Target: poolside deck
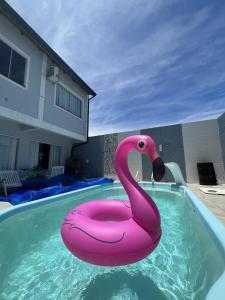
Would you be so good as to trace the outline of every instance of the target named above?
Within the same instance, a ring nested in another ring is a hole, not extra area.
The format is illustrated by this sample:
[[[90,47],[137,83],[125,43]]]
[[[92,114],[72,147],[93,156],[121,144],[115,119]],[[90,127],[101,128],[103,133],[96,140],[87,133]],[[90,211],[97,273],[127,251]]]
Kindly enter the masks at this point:
[[[0,200],[0,210],[2,210],[8,208],[12,206],[13,205],[8,202],[1,202]]]
[[[210,189],[217,188],[224,189],[225,191],[225,184],[218,186],[201,186],[198,184],[188,184],[188,186],[197,196],[210,210],[225,226],[225,195],[217,195],[207,194],[201,191],[200,189],[201,187],[208,188],[212,188]]]

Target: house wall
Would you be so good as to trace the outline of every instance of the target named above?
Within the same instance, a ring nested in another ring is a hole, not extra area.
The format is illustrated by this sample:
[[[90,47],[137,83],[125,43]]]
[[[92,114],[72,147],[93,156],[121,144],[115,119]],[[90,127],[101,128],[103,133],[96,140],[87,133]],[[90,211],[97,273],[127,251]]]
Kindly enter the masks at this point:
[[[61,164],[64,165],[67,158],[70,156],[72,147],[73,140],[69,138],[64,137],[45,131],[41,130],[27,131],[22,131],[21,125],[18,124],[18,123],[6,120],[0,119],[0,126],[1,130],[0,134],[16,138],[18,139],[17,162],[16,169],[30,169],[30,163],[29,159],[30,155],[30,150],[29,141],[36,141],[41,143],[45,143],[53,145],[60,146],[61,148]]]
[[[17,85],[12,81],[8,80],[0,74],[0,105],[13,110],[19,112],[26,114],[37,119],[38,115],[38,111],[40,92],[41,72],[42,66],[42,59],[43,55],[31,41],[24,35],[7,19],[0,13],[0,37],[6,38],[11,42],[17,47],[24,52],[30,57],[30,65],[29,70],[28,85],[26,89]]]
[[[48,80],[46,80],[45,98],[44,105],[44,109],[43,120],[50,123],[61,127],[74,132],[77,132],[82,135],[86,136],[87,126],[87,120],[88,96],[86,92],[75,82],[66,74],[61,71],[59,73],[59,82],[73,92],[78,98],[82,100],[82,117],[81,119],[55,105],[56,88],[56,84],[54,84]],[[47,66],[46,73],[49,66],[54,64],[48,61]]]
[[[141,134],[150,135],[154,140],[157,146],[160,156],[164,162],[164,163],[169,162],[176,162],[180,167],[182,174],[186,180],[186,174],[184,156],[184,148],[182,136],[182,132],[181,125],[171,125],[173,126],[168,126],[141,130]],[[152,172],[152,166],[147,156],[143,156],[142,158],[143,180],[150,180]],[[169,170],[166,167],[166,172],[165,176],[163,180],[166,181],[174,181],[174,180]],[[161,145],[163,151],[159,151],[159,145]]]
[[[104,136],[98,136],[96,137],[90,137],[88,143],[87,143],[80,146],[76,147],[73,148],[73,155],[77,156],[79,158],[80,164],[79,176],[82,177],[100,177],[104,176]]]
[[[55,105],[55,98],[56,84],[49,81],[46,77],[49,66],[54,65],[47,57],[32,41],[7,19],[4,15],[0,14],[0,38],[6,39],[22,51],[29,57],[28,68],[28,84],[26,89],[1,75],[0,76],[0,108],[1,106],[0,115],[4,117],[6,113],[5,109],[7,109],[7,115],[11,120],[15,120],[28,125],[28,124],[57,133],[82,141],[86,141],[88,110],[88,93],[82,88],[69,76],[60,69],[59,80],[77,95],[83,102],[83,114],[81,119],[68,112],[65,111]]]
[[[140,131],[124,132],[120,133],[94,137],[89,138],[89,142],[83,146],[76,147],[74,152],[80,155],[84,168],[83,177],[86,173],[90,176],[111,176],[115,177],[114,158],[114,153],[119,142],[126,137],[135,134],[142,134],[152,136],[156,143],[158,150],[161,148],[160,155],[164,162],[175,162],[179,165],[184,178],[187,182],[194,183],[199,183],[197,167],[197,162],[213,162],[217,178],[221,182],[225,182],[225,168],[224,164],[225,160],[225,113],[217,120],[210,120],[185,124],[146,129]],[[152,166],[148,157],[134,152],[128,158],[130,170],[134,177],[139,169],[141,176],[137,179],[151,180]],[[166,174],[162,181],[174,181],[173,176],[166,167]],[[89,163],[85,164],[87,158]]]
[[[224,170],[225,168],[225,113],[218,118],[219,133],[221,146],[222,152],[223,162]]]
[[[219,182],[225,182],[224,168],[223,157],[221,146],[219,131],[218,122],[217,120],[206,120],[208,121],[203,121],[184,124],[182,125],[183,143],[184,144],[185,160],[187,178],[187,182],[193,183],[195,182],[199,182],[198,172],[197,167],[197,163],[211,162],[213,163],[216,175]]]

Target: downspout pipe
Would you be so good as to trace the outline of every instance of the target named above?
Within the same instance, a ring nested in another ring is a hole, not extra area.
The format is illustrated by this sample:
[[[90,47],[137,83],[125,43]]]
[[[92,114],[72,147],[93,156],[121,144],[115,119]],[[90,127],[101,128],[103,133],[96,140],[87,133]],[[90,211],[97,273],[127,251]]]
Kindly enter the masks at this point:
[[[87,128],[86,137],[86,141],[78,144],[74,144],[72,147],[71,152],[71,156],[73,153],[74,148],[75,148],[88,143],[89,139],[89,104],[90,106],[89,101],[93,99],[97,94],[96,94],[92,96],[88,99],[88,104],[87,119]]]

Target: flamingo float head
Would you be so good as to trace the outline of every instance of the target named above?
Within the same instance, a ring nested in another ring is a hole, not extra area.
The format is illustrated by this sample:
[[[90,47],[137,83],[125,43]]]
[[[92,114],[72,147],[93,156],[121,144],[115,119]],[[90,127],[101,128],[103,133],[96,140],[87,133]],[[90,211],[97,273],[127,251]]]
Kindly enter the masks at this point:
[[[138,142],[137,140],[137,150],[141,153],[147,154],[150,158],[152,160],[153,176],[154,180],[159,181],[162,179],[165,174],[165,166],[156,149],[156,146],[153,140],[148,136],[143,135],[140,140],[137,135]]]
[[[128,137],[121,142],[117,150],[118,152],[122,152],[120,150],[124,149],[126,153],[132,151],[130,150],[135,150],[142,154],[146,154],[150,159],[152,162],[153,176],[154,180],[159,181],[162,179],[165,174],[165,166],[161,158],[160,157],[155,144],[153,140],[150,136],[144,135],[136,135]]]

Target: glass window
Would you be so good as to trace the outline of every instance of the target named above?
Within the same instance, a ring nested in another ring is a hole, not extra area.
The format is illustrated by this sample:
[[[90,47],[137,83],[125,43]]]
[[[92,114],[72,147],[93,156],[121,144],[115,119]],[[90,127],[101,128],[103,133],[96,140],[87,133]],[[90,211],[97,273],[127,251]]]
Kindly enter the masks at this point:
[[[77,116],[80,118],[81,118],[82,114],[82,104],[80,99],[71,93],[59,84],[57,84],[56,91],[56,105]]]
[[[50,151],[49,164],[49,168],[51,168],[51,167],[60,165],[61,152],[61,148],[62,147],[58,146],[51,145]]]
[[[12,54],[11,63],[10,69],[9,78],[18,83],[21,85],[24,85],[26,61],[26,59],[16,52],[17,51],[12,50]]]
[[[70,94],[65,88],[64,90],[64,97],[65,107],[64,105],[65,110],[70,111]]]
[[[26,58],[25,58],[5,43],[1,40],[0,41],[0,73],[10,79],[23,86],[25,85],[25,80],[26,62]]]
[[[35,141],[30,141],[30,148],[29,146],[30,152],[29,158],[30,160],[30,167],[31,169],[38,166],[39,150],[39,143]]]
[[[45,169],[60,165],[61,157],[61,147],[59,146],[51,145],[49,144],[39,143],[35,141],[31,141],[30,144],[30,166],[31,170],[34,167],[38,167],[41,169]]]
[[[9,71],[10,62],[11,54],[11,48],[0,40],[0,74],[4,75],[4,76],[8,77]]]
[[[56,87],[56,105],[59,105],[60,107],[60,97],[61,99],[60,94],[60,87],[58,84]]]
[[[16,155],[17,139],[11,137],[0,135],[0,169],[3,170],[7,170],[14,169],[15,167]]]
[[[75,98],[72,94],[71,96],[71,97],[70,101],[71,99],[70,107],[70,112],[74,114],[75,114],[75,101],[76,103]]]
[[[81,101],[76,101],[76,114],[81,117]]]

